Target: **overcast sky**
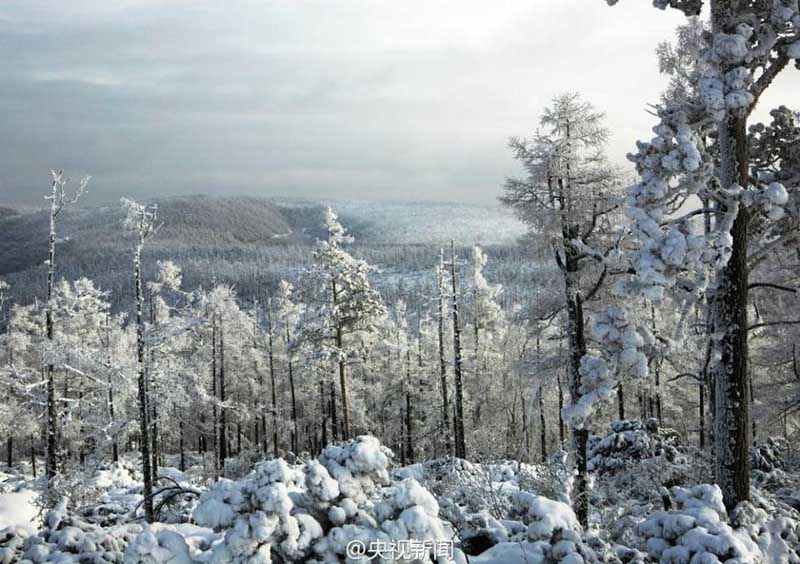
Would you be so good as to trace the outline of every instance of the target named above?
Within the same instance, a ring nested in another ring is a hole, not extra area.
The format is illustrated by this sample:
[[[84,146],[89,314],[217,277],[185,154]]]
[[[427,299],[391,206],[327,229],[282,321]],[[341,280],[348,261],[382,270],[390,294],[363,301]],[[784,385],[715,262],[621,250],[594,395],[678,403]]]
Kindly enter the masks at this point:
[[[648,0],[627,0],[610,9],[603,0],[316,0],[229,0],[1,0],[0,17],[0,202],[38,204],[47,188],[49,168],[63,168],[72,175],[92,174],[91,199],[112,202],[123,194],[141,198],[171,194],[226,193],[355,199],[495,201],[505,175],[517,171],[506,147],[507,137],[532,132],[541,108],[558,92],[576,89],[606,113],[614,133],[608,153],[621,164],[637,138],[648,137],[653,118],[644,112],[663,87],[653,53],[658,41],[669,38],[682,16],[653,9]],[[792,104],[800,87],[799,72],[790,69],[767,99]]]

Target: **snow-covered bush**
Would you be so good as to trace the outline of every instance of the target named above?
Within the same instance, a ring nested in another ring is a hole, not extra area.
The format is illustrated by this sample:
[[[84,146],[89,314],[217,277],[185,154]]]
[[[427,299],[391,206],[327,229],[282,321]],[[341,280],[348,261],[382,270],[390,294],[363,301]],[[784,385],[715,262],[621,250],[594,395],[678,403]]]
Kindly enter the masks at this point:
[[[758,470],[764,472],[770,472],[774,470],[785,470],[787,465],[785,459],[789,449],[787,441],[771,437],[765,442],[757,445],[751,450],[752,466],[753,470]]]
[[[588,460],[589,470],[599,474],[606,474],[615,473],[643,459],[658,457],[664,457],[667,461],[674,462],[679,455],[678,444],[678,433],[669,429],[659,429],[656,419],[651,419],[643,423],[637,420],[614,421],[611,425],[611,431],[604,437],[594,437],[590,439]]]
[[[670,493],[677,506],[673,511],[656,512],[637,526],[636,531],[644,540],[646,550],[650,557],[660,562],[687,564],[698,562],[748,562],[752,563],[769,562],[800,562],[800,525],[788,513],[776,511],[775,507],[770,507],[771,512],[747,502],[740,504],[729,518],[724,507],[721,490],[715,485],[702,484],[689,488],[673,487]]]
[[[140,525],[133,524],[109,528],[102,528],[85,521],[67,511],[66,503],[62,502],[59,506],[47,513],[44,520],[45,527],[35,535],[28,536],[20,543],[20,535],[14,535],[1,542],[0,552],[5,558],[4,562],[43,563],[47,562],[66,563],[76,562],[109,563],[122,563],[124,550],[141,529]]]
[[[434,497],[413,478],[391,483],[388,470],[392,454],[373,437],[363,436],[351,441],[326,447],[318,458],[301,465],[291,466],[281,459],[261,463],[247,476],[237,481],[221,480],[203,495],[193,515],[196,523],[224,532],[223,541],[214,546],[210,562],[229,563],[258,561],[269,562],[333,562],[345,559],[348,542],[359,541],[368,547],[374,542],[386,543],[407,539],[442,541],[450,538],[438,516],[439,507]],[[151,539],[143,544],[156,547]]]

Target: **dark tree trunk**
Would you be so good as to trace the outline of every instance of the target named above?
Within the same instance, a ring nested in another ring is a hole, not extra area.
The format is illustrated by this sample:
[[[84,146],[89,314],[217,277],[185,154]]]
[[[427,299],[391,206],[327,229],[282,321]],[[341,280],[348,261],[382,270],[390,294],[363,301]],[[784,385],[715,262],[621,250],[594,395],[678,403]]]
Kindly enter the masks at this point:
[[[277,398],[276,381],[274,363],[274,344],[273,337],[272,314],[268,307],[267,315],[268,333],[268,355],[271,391],[272,428],[273,457],[278,458],[278,411]]]
[[[443,257],[440,256],[440,267],[437,274],[438,278],[437,282],[438,288],[438,344],[439,354],[440,384],[442,399],[442,424],[445,446],[445,451],[448,455],[453,453],[450,428],[450,419],[449,394],[447,376],[447,367],[445,345],[445,327],[444,276],[444,264]]]
[[[343,329],[341,321],[335,320],[335,342],[338,352],[338,368],[342,402],[343,434],[344,441],[351,438],[350,424],[349,401],[346,366],[343,348]],[[332,300],[334,307],[338,304],[338,290],[336,281],[333,277],[331,281]]]
[[[714,330],[720,336],[717,345],[720,358],[713,368],[715,383],[715,420],[714,431],[716,466],[715,480],[722,490],[725,506],[730,511],[740,502],[748,500],[750,496],[750,403],[748,369],[748,346],[747,337],[748,325],[747,290],[748,284],[747,251],[749,213],[745,205],[741,205],[731,228],[732,243],[732,255],[719,274],[712,303]],[[719,127],[720,183],[727,189],[735,184],[746,186],[749,180],[747,151],[746,118],[731,114]]]
[[[578,233],[565,227],[563,241],[564,256],[563,271],[565,283],[565,296],[566,300],[569,361],[568,365],[569,377],[569,387],[572,404],[577,404],[582,396],[580,368],[581,360],[586,355],[586,345],[584,331],[583,299],[580,289],[580,278],[579,265],[577,257],[578,251],[570,242],[576,238]],[[572,429],[575,458],[576,473],[573,492],[573,507],[578,520],[584,527],[588,527],[588,515],[589,511],[587,463],[588,429]]]
[[[224,353],[225,349],[224,340],[224,326],[220,318],[219,327],[219,396],[220,404],[219,425],[220,429],[219,438],[219,464],[220,470],[224,475],[225,462],[228,457],[227,416],[226,409],[224,405],[226,400],[226,392],[225,369]]]
[[[10,470],[13,465],[13,439],[10,434],[7,438],[7,466]]]
[[[183,472],[186,470],[185,451],[185,438],[184,423],[182,417],[179,417],[179,470]]]
[[[546,462],[548,456],[547,447],[547,439],[546,420],[544,408],[544,402],[543,397],[544,393],[544,389],[540,388],[538,395],[538,405],[540,420],[540,453],[541,451],[542,462]]]
[[[452,307],[454,346],[454,371],[455,393],[455,415],[454,424],[455,446],[455,456],[459,458],[466,458],[466,447],[464,423],[462,366],[461,333],[459,319],[456,260],[454,241],[451,241],[451,257]]]
[[[139,424],[140,430],[140,451],[144,486],[143,489],[145,518],[147,522],[154,522],[154,512],[152,495],[153,477],[151,471],[149,430],[148,411],[148,385],[145,348],[144,300],[142,279],[141,258],[142,244],[140,243],[136,250],[134,264],[135,268],[134,275],[136,306],[138,379]]]
[[[625,412],[624,393],[622,380],[618,383],[617,390],[618,414],[618,419],[621,421],[625,420]]]
[[[332,437],[334,441],[338,440],[339,436],[339,429],[337,413],[336,395],[334,382],[332,380],[330,383],[330,388],[329,392],[330,396],[330,400],[329,407],[330,405],[331,428]]]
[[[405,419],[406,427],[406,449],[407,451],[406,458],[409,463],[413,463],[415,459],[414,450],[414,442],[413,438],[414,428],[412,405],[412,393],[410,384],[411,374],[410,366],[411,364],[410,348],[407,351],[407,368],[406,377],[407,387],[405,396],[406,410],[406,415]]]
[[[324,386],[324,381],[320,378],[319,387],[320,409],[321,429],[319,448],[314,450],[319,450],[327,445],[328,440],[327,435],[328,405],[327,404]]]
[[[55,372],[53,364],[48,364],[46,368],[46,377],[47,381],[46,388],[47,397],[46,404],[46,457],[45,468],[48,481],[52,479],[57,472],[57,425]],[[56,218],[59,212],[57,197],[57,183],[54,179],[53,184],[50,218],[50,227],[48,251],[46,322],[46,337],[51,344],[54,338],[53,299],[55,275]]]
[[[214,399],[212,406],[213,447],[214,464],[217,477],[220,477],[219,456],[219,416],[217,407],[218,389],[217,350],[217,324],[216,313],[212,313],[212,342],[211,361],[212,383],[212,396]]]
[[[297,453],[299,449],[299,441],[298,420],[296,394],[293,366],[293,360],[291,348],[291,339],[290,330],[287,321],[286,328],[286,339],[288,370],[288,376],[290,388],[291,402],[291,415],[293,427],[291,446],[293,452]]]
[[[702,383],[698,386],[699,392],[699,447],[704,450],[705,444],[705,387]]]
[[[559,437],[559,443],[562,448],[565,442],[565,427],[563,419],[561,415],[564,405],[564,400],[562,383],[560,371],[557,372],[558,404]]]

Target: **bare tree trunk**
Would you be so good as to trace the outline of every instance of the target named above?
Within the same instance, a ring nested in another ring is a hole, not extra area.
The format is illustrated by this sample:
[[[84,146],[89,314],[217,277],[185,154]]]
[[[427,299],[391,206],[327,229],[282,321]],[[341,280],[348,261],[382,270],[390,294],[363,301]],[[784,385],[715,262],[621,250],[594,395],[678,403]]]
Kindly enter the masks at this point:
[[[268,355],[271,389],[272,419],[272,432],[273,456],[278,459],[278,413],[276,383],[274,361],[274,346],[273,337],[272,314],[268,303],[267,310],[268,349]]]
[[[32,435],[30,442],[30,457],[32,470],[32,474],[33,478],[37,478],[37,469],[35,453],[35,436]]]
[[[57,427],[55,374],[53,363],[48,363],[46,370],[47,383],[46,388],[47,397],[46,404],[46,459],[45,466],[47,481],[51,480],[57,472]],[[46,313],[46,336],[51,345],[54,338],[54,319],[53,314],[54,304],[53,299],[55,276],[56,218],[59,212],[58,199],[58,185],[55,179],[52,186],[52,196],[50,214],[50,227],[48,249],[47,294]]]
[[[325,393],[324,384],[324,380],[320,378],[319,385],[320,413],[321,420],[320,449],[325,447],[328,443],[327,430],[328,408]]]
[[[618,413],[618,419],[621,421],[625,420],[625,409],[624,398],[623,381],[619,381],[617,388]]]
[[[179,415],[179,469],[182,473],[186,470],[185,451],[185,438],[184,425],[183,418]]]
[[[218,391],[217,351],[217,319],[215,311],[212,315],[212,352],[211,356],[212,386],[212,397],[215,399],[212,405],[213,441],[213,452],[216,477],[219,478],[221,470],[219,464],[219,417],[217,405]]]
[[[405,397],[406,407],[406,415],[405,419],[406,427],[406,445],[407,453],[406,457],[409,463],[413,463],[415,459],[413,435],[414,432],[412,404],[412,394],[410,382],[411,376],[411,358],[410,347],[407,351],[407,362],[406,381],[407,385]]]
[[[155,365],[154,361],[154,353],[151,349],[150,354],[150,363],[148,369],[148,392],[147,399],[150,410],[150,437],[152,442],[151,453],[151,458],[152,474],[154,479],[158,477],[160,439],[158,433],[158,410],[156,397],[158,397],[158,381],[151,378],[150,369]],[[157,325],[152,293],[151,291],[149,300],[150,306],[150,319],[151,327],[155,329]],[[150,390],[154,390],[155,394],[149,394]]]
[[[109,420],[114,434],[112,442],[112,459],[113,463],[117,463],[119,459],[118,445],[116,437],[116,429],[113,428],[115,419],[114,391],[111,374],[112,361],[111,344],[111,335],[109,319],[107,315],[106,320],[106,343],[108,351],[107,364],[108,404]]]
[[[449,394],[447,378],[447,368],[445,346],[445,330],[444,326],[445,320],[444,285],[444,265],[443,256],[440,254],[440,264],[437,274],[438,304],[438,344],[439,352],[440,384],[442,399],[442,426],[445,444],[445,451],[448,455],[453,453],[450,431],[449,412]]]
[[[142,249],[141,241],[136,248],[134,259],[134,267],[136,306],[138,379],[138,390],[140,434],[140,452],[142,461],[143,489],[145,517],[147,522],[154,522],[154,512],[152,495],[153,477],[151,473],[150,448],[148,416],[148,387],[145,348],[145,325],[143,312],[144,306],[141,259]]]
[[[345,441],[351,439],[350,425],[349,400],[346,367],[343,349],[343,329],[340,321],[336,319],[335,334],[335,342],[338,352],[338,367],[342,401],[343,429],[343,437]],[[331,278],[332,302],[335,307],[338,303],[338,291],[335,278]]]
[[[699,447],[704,450],[705,444],[705,392],[704,394],[705,389],[704,384],[700,383],[698,387],[699,391]]]
[[[544,408],[544,402],[543,397],[544,393],[544,389],[540,388],[538,395],[538,404],[540,420],[540,450],[542,459],[542,463],[546,461],[548,456],[547,447],[547,439],[546,420]]]
[[[224,475],[225,463],[228,456],[227,419],[227,413],[224,405],[226,400],[226,391],[224,353],[225,348],[224,341],[224,326],[220,318],[219,325],[219,396],[220,404],[219,425],[220,429],[219,438],[219,466]]]
[[[558,410],[559,432],[559,443],[562,448],[565,442],[565,427],[563,419],[561,415],[564,405],[564,400],[562,382],[560,372],[559,370],[557,373]]]
[[[333,381],[331,381],[329,390],[330,396],[330,401],[329,405],[331,421],[331,430],[332,438],[335,442],[339,437],[339,428],[337,412],[336,395],[335,390],[335,386]]]
[[[293,366],[293,360],[292,353],[290,348],[291,344],[291,339],[290,330],[287,322],[285,331],[286,335],[287,358],[288,364],[288,377],[290,386],[291,404],[291,413],[293,428],[291,443],[292,452],[297,453],[299,449],[299,440],[298,421],[296,395]]]
[[[462,352],[461,347],[461,334],[459,320],[456,261],[454,241],[451,241],[451,260],[452,298],[452,308],[454,343],[454,370],[455,392],[455,417],[454,421],[455,439],[455,456],[459,458],[466,458],[466,449],[464,423],[463,408]]]

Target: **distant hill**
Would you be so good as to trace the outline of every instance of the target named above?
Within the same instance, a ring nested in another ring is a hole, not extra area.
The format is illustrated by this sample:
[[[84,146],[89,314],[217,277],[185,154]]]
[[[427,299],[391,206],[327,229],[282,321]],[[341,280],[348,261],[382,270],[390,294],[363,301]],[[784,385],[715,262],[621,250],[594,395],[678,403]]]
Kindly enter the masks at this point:
[[[431,267],[437,259],[438,248],[453,239],[460,248],[479,244],[490,248],[500,262],[489,266],[508,279],[511,272],[503,262],[507,253],[518,254],[516,242],[526,229],[507,211],[498,207],[445,203],[338,202],[282,198],[188,196],[156,199],[163,228],[146,252],[146,267],[151,273],[157,260],[170,259],[181,265],[187,287],[207,286],[216,281],[233,284],[245,298],[263,292],[283,278],[294,279],[309,262],[314,241],[323,236],[322,213],[324,206],[331,205],[356,240],[353,251],[382,269],[377,278],[384,292],[403,294],[415,291],[408,288],[417,274],[421,284],[427,284]],[[84,275],[95,280],[101,287],[110,290],[121,308],[131,290],[131,243],[122,229],[123,209],[117,205],[66,208],[59,220],[58,275],[73,279]],[[42,295],[48,226],[46,210],[30,211],[0,206],[0,275],[13,284],[13,298],[24,303]]]

